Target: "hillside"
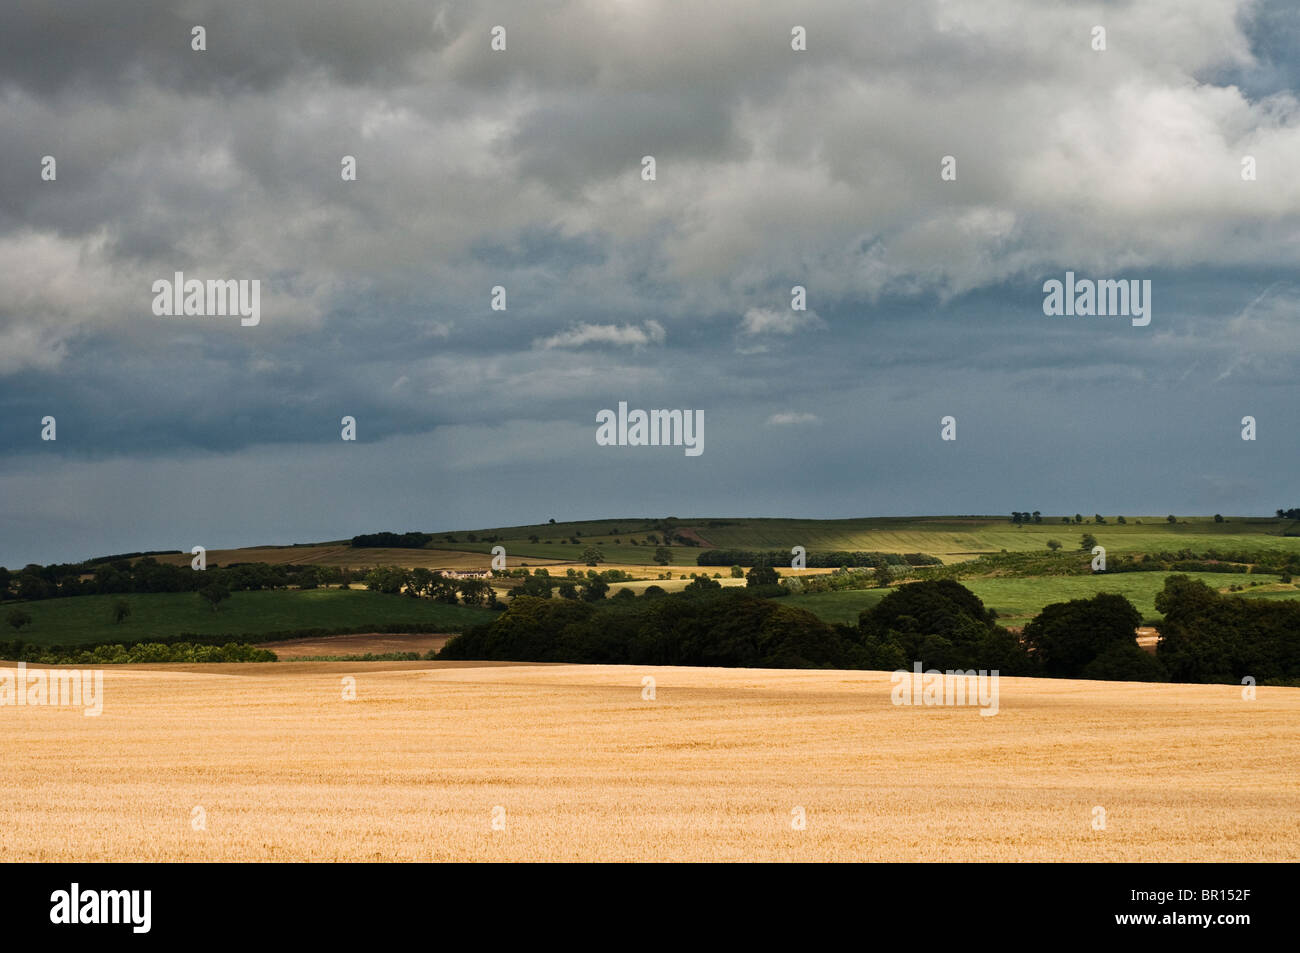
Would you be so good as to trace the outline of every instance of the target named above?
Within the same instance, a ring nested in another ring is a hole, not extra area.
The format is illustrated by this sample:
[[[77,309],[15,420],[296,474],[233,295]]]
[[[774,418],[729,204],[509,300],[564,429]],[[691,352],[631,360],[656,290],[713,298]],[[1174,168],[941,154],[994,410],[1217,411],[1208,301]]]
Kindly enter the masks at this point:
[[[810,552],[861,551],[932,554],[951,564],[985,553],[1043,551],[1054,538],[1067,550],[1077,549],[1082,533],[1090,533],[1112,554],[1189,550],[1300,552],[1300,522],[1272,517],[1228,517],[1220,524],[1211,517],[1181,517],[1171,525],[1164,516],[1126,516],[1123,526],[1108,515],[1106,524],[1064,524],[1060,515],[1042,517],[1042,522],[1016,526],[1005,516],[935,516],[866,518],[837,520],[699,517],[675,519],[675,531],[703,548],[788,551],[798,544]],[[511,565],[580,565],[583,550],[592,544],[601,548],[607,565],[653,566],[657,545],[651,539],[662,536],[662,519],[625,516],[618,518],[430,532],[434,538],[421,549],[352,549],[345,540],[314,544],[209,551],[208,562],[268,562],[363,567],[381,564],[446,569],[487,568],[493,545],[504,546]],[[694,565],[698,548],[679,544],[671,547],[674,567]],[[159,561],[185,564],[189,555],[158,556]]]

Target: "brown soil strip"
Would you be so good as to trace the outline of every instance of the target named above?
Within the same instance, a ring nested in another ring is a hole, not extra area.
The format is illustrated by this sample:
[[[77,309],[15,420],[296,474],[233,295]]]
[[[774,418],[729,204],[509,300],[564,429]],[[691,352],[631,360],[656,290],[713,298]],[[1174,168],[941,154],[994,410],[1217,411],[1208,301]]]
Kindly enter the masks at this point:
[[[271,650],[282,660],[322,656],[343,656],[400,652],[417,652],[422,655],[432,649],[441,649],[452,636],[451,634],[426,633],[365,633],[305,638],[261,643],[257,647]]]

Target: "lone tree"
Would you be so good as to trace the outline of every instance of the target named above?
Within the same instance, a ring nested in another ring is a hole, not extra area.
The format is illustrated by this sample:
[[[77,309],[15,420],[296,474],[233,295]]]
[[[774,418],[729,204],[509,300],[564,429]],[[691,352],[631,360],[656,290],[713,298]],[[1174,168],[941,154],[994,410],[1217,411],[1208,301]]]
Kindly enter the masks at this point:
[[[604,561],[604,556],[596,546],[587,546],[582,553],[582,558],[587,566],[595,566],[599,563]]]
[[[210,604],[212,611],[218,611],[218,604],[226,599],[230,598],[230,591],[224,586],[217,583],[213,583],[198,591],[199,595]]]
[[[14,608],[9,610],[6,616],[6,620],[16,631],[20,630],[25,626],[31,624],[32,618],[25,610],[18,608]]]
[[[117,599],[113,605],[113,612],[114,622],[118,624],[122,623],[126,618],[130,616],[132,610],[128,602],[123,599]]]
[[[672,554],[669,548],[664,546],[660,546],[655,549],[654,561],[661,565],[667,565],[672,563]]]
[[[1090,551],[1098,544],[1095,536],[1089,533],[1082,534],[1080,548],[1081,550]]]
[[[1177,518],[1171,514],[1166,517],[1167,522],[1172,524],[1177,522]]]
[[[746,577],[748,587],[753,587],[769,585],[777,585],[779,581],[779,575],[773,566],[756,566],[751,568]]]
[[[1062,544],[1058,541],[1054,539],[1049,539],[1046,544],[1049,549],[1054,552],[1060,549]]]

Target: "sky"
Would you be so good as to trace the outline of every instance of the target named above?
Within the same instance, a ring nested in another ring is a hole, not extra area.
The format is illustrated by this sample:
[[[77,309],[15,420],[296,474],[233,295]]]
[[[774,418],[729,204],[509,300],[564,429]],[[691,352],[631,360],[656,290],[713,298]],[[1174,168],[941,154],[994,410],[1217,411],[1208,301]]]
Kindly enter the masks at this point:
[[[436,531],[585,518],[783,516],[800,518],[1009,512],[1264,515],[1299,504],[1300,8],[1283,1],[1178,0],[1065,4],[1031,0],[681,4],[678,0],[533,0],[527,3],[145,0],[15,0],[0,15],[0,564],[78,560],[108,553],[318,541],[377,531]],[[627,407],[703,411],[705,448],[598,445],[597,413]],[[260,322],[246,327],[237,315],[155,315],[155,281],[185,278],[259,280]],[[1150,281],[1150,318],[1045,315],[1045,281],[1077,278]],[[342,417],[356,419],[356,440],[342,440]],[[1256,418],[1255,440],[1242,440],[1243,417]]]

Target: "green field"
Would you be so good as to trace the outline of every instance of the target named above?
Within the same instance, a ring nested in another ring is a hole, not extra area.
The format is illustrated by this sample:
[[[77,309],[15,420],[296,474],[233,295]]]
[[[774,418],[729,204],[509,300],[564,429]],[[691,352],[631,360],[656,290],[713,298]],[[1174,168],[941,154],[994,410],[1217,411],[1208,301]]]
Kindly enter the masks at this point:
[[[21,606],[34,621],[17,633],[6,625],[0,639],[19,639],[39,645],[71,645],[105,642],[131,643],[190,633],[200,635],[235,634],[254,642],[264,633],[310,628],[347,629],[363,626],[420,623],[446,625],[449,631],[491,619],[495,614],[483,608],[446,604],[362,590],[319,589],[311,590],[267,590],[233,593],[215,613],[196,593],[157,593],[79,596],[21,603],[6,603],[6,607]],[[131,616],[119,625],[112,622],[112,606],[120,597],[132,607]]]
[[[1000,623],[1018,627],[1030,620],[1048,604],[1090,597],[1101,592],[1118,593],[1130,600],[1145,620],[1158,620],[1161,616],[1155,609],[1154,600],[1168,576],[1179,574],[1167,572],[1137,573],[1102,575],[1007,578],[966,578],[960,583],[977,595],[987,607],[997,611]],[[888,590],[872,589],[788,596],[788,604],[806,609],[831,622],[856,624],[859,612],[878,603]],[[1257,581],[1276,586],[1277,576],[1216,573],[1181,573],[1217,589]],[[1253,598],[1300,598],[1300,590],[1290,588],[1283,590],[1246,590]]]
[[[860,612],[874,606],[894,590],[888,589],[848,590],[787,596],[782,603],[814,613],[826,622],[857,625]]]
[[[1043,516],[1041,523],[1015,526],[1005,516],[872,518],[836,520],[680,518],[677,529],[688,531],[711,548],[788,551],[797,544],[810,551],[922,552],[942,557],[946,563],[964,560],[982,553],[1046,551],[1049,538],[1061,542],[1066,550],[1078,549],[1081,534],[1090,532],[1111,554],[1189,550],[1300,552],[1300,534],[1300,522],[1276,518],[1230,517],[1218,524],[1210,517],[1183,517],[1171,525],[1164,516],[1125,515],[1127,524],[1117,524],[1113,515],[1104,523],[1063,524],[1061,515]],[[585,546],[599,544],[609,563],[652,565],[654,545],[629,545],[632,538],[642,541],[647,534],[658,532],[649,518],[625,518],[439,533],[428,548],[489,552],[493,544],[480,541],[485,536],[497,536],[512,560],[545,557],[578,561]],[[675,566],[693,565],[700,549],[676,545],[671,547]],[[578,546],[562,542],[580,533]],[[467,542],[467,535],[474,534],[480,542]],[[446,535],[455,536],[457,543],[445,542]]]
[[[695,559],[708,548],[787,553],[796,545],[809,552],[850,551],[931,554],[950,564],[1004,551],[1047,554],[1050,539],[1086,562],[1079,537],[1090,532],[1111,555],[1192,552],[1300,554],[1300,521],[1249,517],[1181,517],[1172,524],[1163,516],[1127,515],[1123,526],[1110,514],[1104,522],[1062,523],[1062,516],[1043,515],[1040,523],[1016,526],[1006,516],[949,516],[828,520],[741,518],[675,518],[675,532],[701,545],[672,545],[670,566],[655,565],[656,536],[663,536],[659,518],[640,517],[439,532],[425,549],[352,549],[345,541],[220,552],[221,564],[264,561],[358,567],[381,564],[464,569],[487,568],[493,545],[505,546],[509,569],[546,559],[566,561],[585,573],[582,551],[592,545],[603,551],[605,566],[625,566],[641,579],[634,583],[614,583],[610,594],[625,586],[638,594],[651,585],[678,592],[688,580],[654,578],[667,568],[674,577],[694,572],[721,573],[723,585],[740,585],[723,566],[698,567]],[[254,641],[266,633],[305,629],[352,630],[421,623],[456,630],[491,617],[488,610],[438,604],[360,590],[294,589],[236,593],[214,613],[195,593],[125,595],[133,614],[121,625],[112,622],[113,595],[86,596],[22,603],[35,621],[19,632],[4,628],[0,640],[19,638],[34,643],[71,645],[110,641],[133,642],[181,635],[234,635]],[[1017,576],[1000,573],[961,579],[1008,625],[1021,626],[1048,604],[1110,591],[1126,595],[1146,620],[1158,620],[1153,601],[1168,572],[1064,576]],[[790,596],[790,604],[804,606],[827,620],[855,624],[859,612],[882,597],[881,589]],[[1254,598],[1298,598],[1300,591],[1264,574],[1192,573],[1218,589],[1262,580],[1270,584],[1267,590],[1246,590]],[[565,566],[550,566],[554,579],[562,581]],[[184,565],[188,554],[160,557]]]
[[[1220,524],[1209,517],[1184,517],[1170,525],[1163,516],[1127,516],[1124,526],[1108,515],[1106,523],[1062,524],[1060,516],[1042,516],[1042,523],[1017,526],[1001,515],[834,519],[679,518],[676,530],[699,543],[700,547],[676,544],[669,548],[675,571],[697,566],[696,559],[704,548],[786,552],[801,545],[811,554],[832,551],[871,551],[891,553],[928,553],[950,564],[997,552],[1046,552],[1048,540],[1057,540],[1066,552],[1078,551],[1082,534],[1091,533],[1112,555],[1190,551],[1300,553],[1300,522],[1282,519],[1228,517]],[[378,565],[421,566],[446,569],[487,568],[494,545],[504,545],[510,569],[549,561],[586,568],[582,556],[587,546],[597,546],[609,566],[654,566],[656,546],[648,537],[662,535],[655,519],[638,517],[436,532],[431,542],[421,549],[351,548],[346,541],[209,551],[209,563],[258,562],[345,566],[356,569]],[[159,556],[159,561],[188,565],[189,554]]]
[[[1236,594],[1248,598],[1298,599],[1300,599],[1300,589],[1292,587],[1287,589],[1277,590],[1248,590]]]

